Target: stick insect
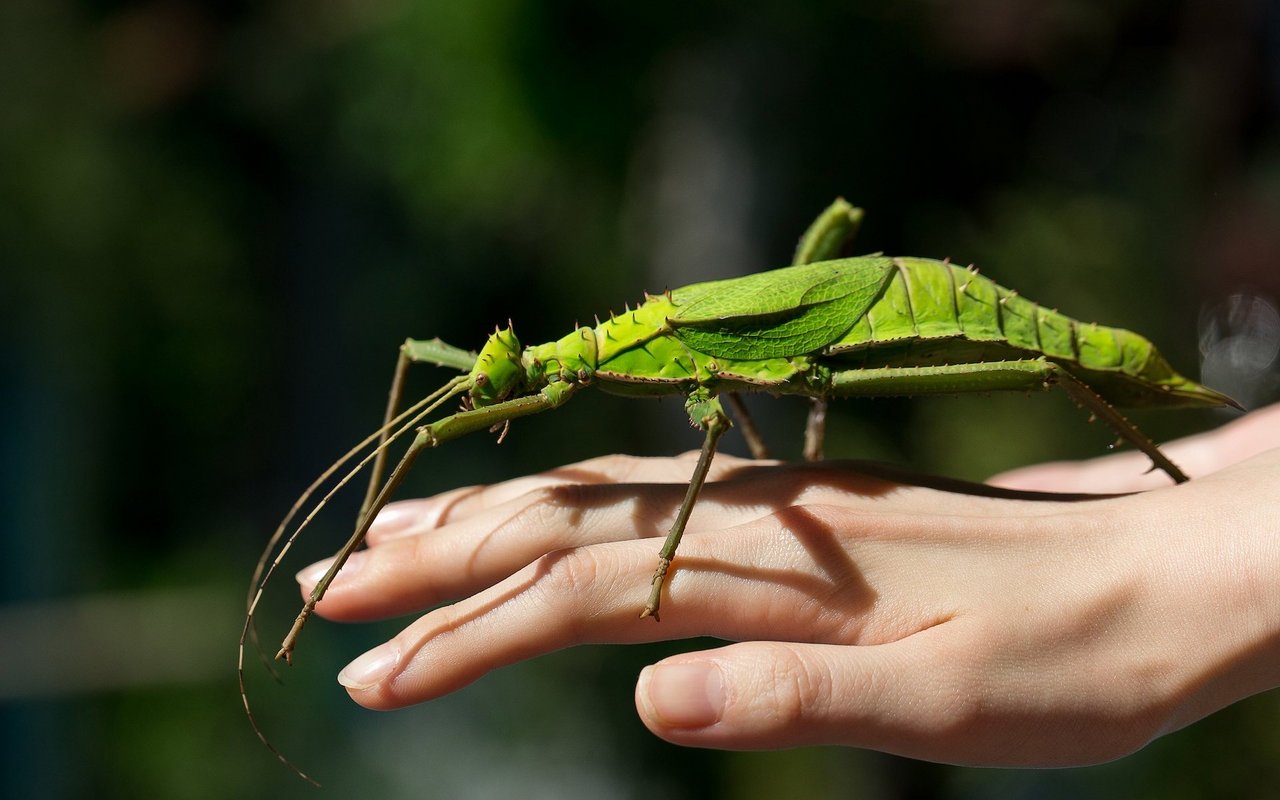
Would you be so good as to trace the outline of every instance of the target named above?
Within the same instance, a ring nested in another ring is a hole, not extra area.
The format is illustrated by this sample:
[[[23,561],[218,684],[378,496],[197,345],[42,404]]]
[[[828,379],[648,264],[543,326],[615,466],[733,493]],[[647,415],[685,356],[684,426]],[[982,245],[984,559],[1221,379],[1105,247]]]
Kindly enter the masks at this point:
[[[1028,300],[968,268],[930,259],[876,255],[837,259],[858,230],[863,212],[839,199],[819,216],[800,240],[792,266],[738,278],[701,283],[645,297],[644,303],[593,327],[581,327],[553,342],[523,348],[510,327],[495,330],[477,355],[434,340],[407,340],[399,351],[383,427],[343,457],[307,490],[278,528],[255,572],[240,648],[240,685],[246,711],[253,720],[244,692],[243,653],[261,591],[297,535],[325,502],[363,467],[372,463],[372,473],[353,534],[310,594],[275,656],[291,663],[297,639],[319,600],[423,451],[477,430],[506,432],[512,420],[561,407],[578,392],[592,385],[627,397],[682,396],[691,423],[705,435],[683,502],[661,549],[640,617],[658,618],[666,577],[722,436],[732,423],[719,398],[725,397],[757,458],[766,451],[736,395],[741,391],[805,396],[812,402],[805,434],[805,458],[819,459],[828,398],[1060,389],[1144,453],[1176,483],[1188,478],[1115,407],[1240,407],[1233,399],[1177,374],[1146,338],[1126,330],[1079,322]],[[410,364],[424,362],[455,369],[462,373],[409,409],[399,412],[404,376]],[[372,446],[372,450],[319,502],[266,568],[266,560],[301,507],[341,466]],[[404,437],[412,437],[407,450],[383,482],[388,446]],[[444,402],[460,395],[463,410],[432,422],[423,421]],[[255,732],[282,761],[293,767],[264,737],[254,722]]]

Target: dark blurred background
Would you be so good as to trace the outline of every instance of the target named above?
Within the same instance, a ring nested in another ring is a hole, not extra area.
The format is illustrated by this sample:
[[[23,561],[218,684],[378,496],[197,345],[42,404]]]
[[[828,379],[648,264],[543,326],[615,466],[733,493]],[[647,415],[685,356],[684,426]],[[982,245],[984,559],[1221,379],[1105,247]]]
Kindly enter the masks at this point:
[[[999,281],[1074,316],[1147,332],[1178,367],[1255,406],[1275,397],[1280,285],[1280,5],[1239,0],[937,0],[783,3],[598,3],[579,0],[325,0],[236,3],[5,0],[0,12],[0,797],[59,798],[394,797],[699,798],[1264,797],[1280,792],[1280,695],[1257,696],[1110,766],[1060,771],[972,771],[835,748],[747,754],[684,750],[656,741],[635,719],[631,690],[638,669],[665,654],[710,643],[581,648],[503,670],[450,698],[386,715],[357,709],[333,680],[338,667],[400,626],[311,624],[283,689],[253,665],[250,684],[266,732],[327,785],[322,795],[298,782],[257,743],[242,715],[233,670],[245,588],[257,551],[298,491],[379,420],[398,342],[437,335],[470,349],[509,317],[526,344],[551,339],[648,291],[785,264],[803,226],[837,194],[869,209],[859,248],[974,262]],[[1102,454],[1111,437],[1060,396],[842,402],[833,415],[829,455],[880,459],[974,480],[1021,463]],[[602,453],[669,454],[698,446],[679,405],[583,394],[562,411],[518,423],[502,447],[481,435],[424,457],[405,495],[500,480]],[[804,405],[765,399],[751,404],[777,449],[795,457]],[[355,509],[353,496],[325,516],[286,572],[335,550]],[[276,640],[297,610],[296,589],[285,576],[264,603],[265,637]],[[1220,424],[1214,414],[1134,414],[1159,439]],[[447,374],[423,367],[412,389],[425,392]]]

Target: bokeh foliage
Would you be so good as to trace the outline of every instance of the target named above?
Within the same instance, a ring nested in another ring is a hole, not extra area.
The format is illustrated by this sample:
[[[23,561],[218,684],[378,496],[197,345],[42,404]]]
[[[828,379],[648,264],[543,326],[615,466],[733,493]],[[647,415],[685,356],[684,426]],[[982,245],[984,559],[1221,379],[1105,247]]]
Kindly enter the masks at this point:
[[[1196,373],[1199,317],[1239,292],[1274,302],[1280,291],[1279,15],[1273,2],[1043,0],[921,0],[789,3],[595,3],[578,0],[327,0],[236,3],[9,0],[0,9],[0,511],[6,556],[1,562],[0,797],[315,797],[263,753],[241,717],[231,667],[243,586],[259,545],[300,487],[377,421],[399,340],[437,335],[468,348],[509,317],[527,343],[548,339],[655,289],[781,265],[806,222],[837,194],[868,208],[862,248],[971,261],[1003,283],[1076,316],[1146,331],[1177,365]],[[354,709],[330,678],[341,664],[394,629],[390,626],[313,626],[285,690],[254,676],[264,723],[277,742],[336,791],[383,797],[1056,797],[1243,797],[1280,782],[1279,698],[1259,696],[1110,766],[1050,772],[965,770],[834,748],[748,755],[682,750],[657,742],[635,721],[630,690],[640,666],[692,644],[580,649],[502,671],[449,699],[385,716]],[[884,459],[974,480],[1023,462],[1100,454],[1109,440],[1059,396],[842,403],[833,420],[829,454]],[[582,396],[563,412],[518,424],[502,448],[479,436],[424,460],[411,492],[503,479],[611,450],[659,455],[697,446],[678,406]],[[797,404],[753,403],[774,442],[795,442],[803,411]],[[1162,439],[1221,421],[1194,415],[1141,415],[1143,426]],[[1223,388],[1263,401],[1276,386],[1266,358]],[[294,566],[334,548],[350,504],[314,533]],[[292,617],[295,598],[284,580],[265,608],[269,633]]]

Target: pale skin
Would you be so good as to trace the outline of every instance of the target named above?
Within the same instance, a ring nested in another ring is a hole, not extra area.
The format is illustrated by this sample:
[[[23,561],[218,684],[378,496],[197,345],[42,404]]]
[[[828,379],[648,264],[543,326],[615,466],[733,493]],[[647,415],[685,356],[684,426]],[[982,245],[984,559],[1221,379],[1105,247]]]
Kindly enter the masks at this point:
[[[985,489],[852,464],[790,465],[717,457],[668,580],[660,623],[639,619],[660,541],[682,498],[694,459],[601,458],[490,486],[466,488],[386,507],[369,533],[369,548],[351,558],[316,610],[330,619],[358,622],[457,601],[418,618],[393,639],[352,662],[338,677],[358,703],[373,709],[395,709],[453,692],[496,668],[579,643],[652,641],[711,634],[738,643],[671,657],[641,671],[635,692],[639,716],[656,735],[680,745],[734,749],[769,749],[808,744],[843,744],[947,763],[1010,766],[1069,766],[1113,760],[1247,696],[1280,686],[1280,406],[1274,405],[1201,435],[1168,444],[1165,452],[1195,479],[1178,487],[1146,469],[1143,455],[1128,453],[1080,463],[1049,464],[996,476]],[[1138,493],[1076,502],[1024,491]],[[313,566],[298,574],[305,593],[324,570]]]

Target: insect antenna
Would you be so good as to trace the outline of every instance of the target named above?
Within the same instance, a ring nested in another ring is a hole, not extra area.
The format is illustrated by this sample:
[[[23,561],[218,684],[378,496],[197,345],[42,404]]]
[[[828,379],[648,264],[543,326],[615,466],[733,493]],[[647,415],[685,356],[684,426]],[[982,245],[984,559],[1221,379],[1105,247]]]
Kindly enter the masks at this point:
[[[469,382],[468,376],[459,376],[401,414],[365,439],[322,474],[294,504],[272,538],[255,571],[256,589],[252,588],[245,619],[238,645],[237,674],[239,692],[246,715],[256,736],[277,759],[301,778],[317,787],[319,783],[305,773],[269,741],[257,722],[250,705],[245,684],[244,657],[245,645],[253,630],[255,634],[254,643],[258,644],[254,622],[254,614],[268,583],[299,535],[333,496],[392,444],[450,398],[465,390]],[[342,477],[323,497],[288,537],[276,556],[264,570],[263,565],[288,524],[314,492],[344,464],[366,446],[385,434],[386,430],[404,423]],[[362,519],[357,521],[357,526],[364,524]]]
[[[246,610],[250,608],[264,570],[275,548],[290,523],[318,488],[331,478],[341,467],[365,448],[381,437],[385,441],[387,432],[421,410],[424,406],[448,396],[459,377],[416,403],[375,431],[349,450],[315,479],[295,502],[278,525],[259,558],[250,581],[246,602]],[[251,630],[251,640],[262,662],[277,681],[280,677],[261,649],[255,625]]]
[[[277,530],[259,562],[259,569],[255,571],[256,590],[252,590],[252,598],[249,608],[249,616],[261,595],[275,568],[280,564],[297,537],[332,497],[382,452],[446,401],[465,389],[468,377],[461,376],[452,380],[439,390],[411,407],[374,433],[327,470],[320,478],[315,481],[295,504]],[[296,513],[322,483],[334,474],[338,468],[375,439],[383,436],[385,429],[395,426],[411,416],[411,418],[370,452],[332,487],[303,520],[285,542],[280,551],[262,576],[260,581],[256,580],[272,548]]]

